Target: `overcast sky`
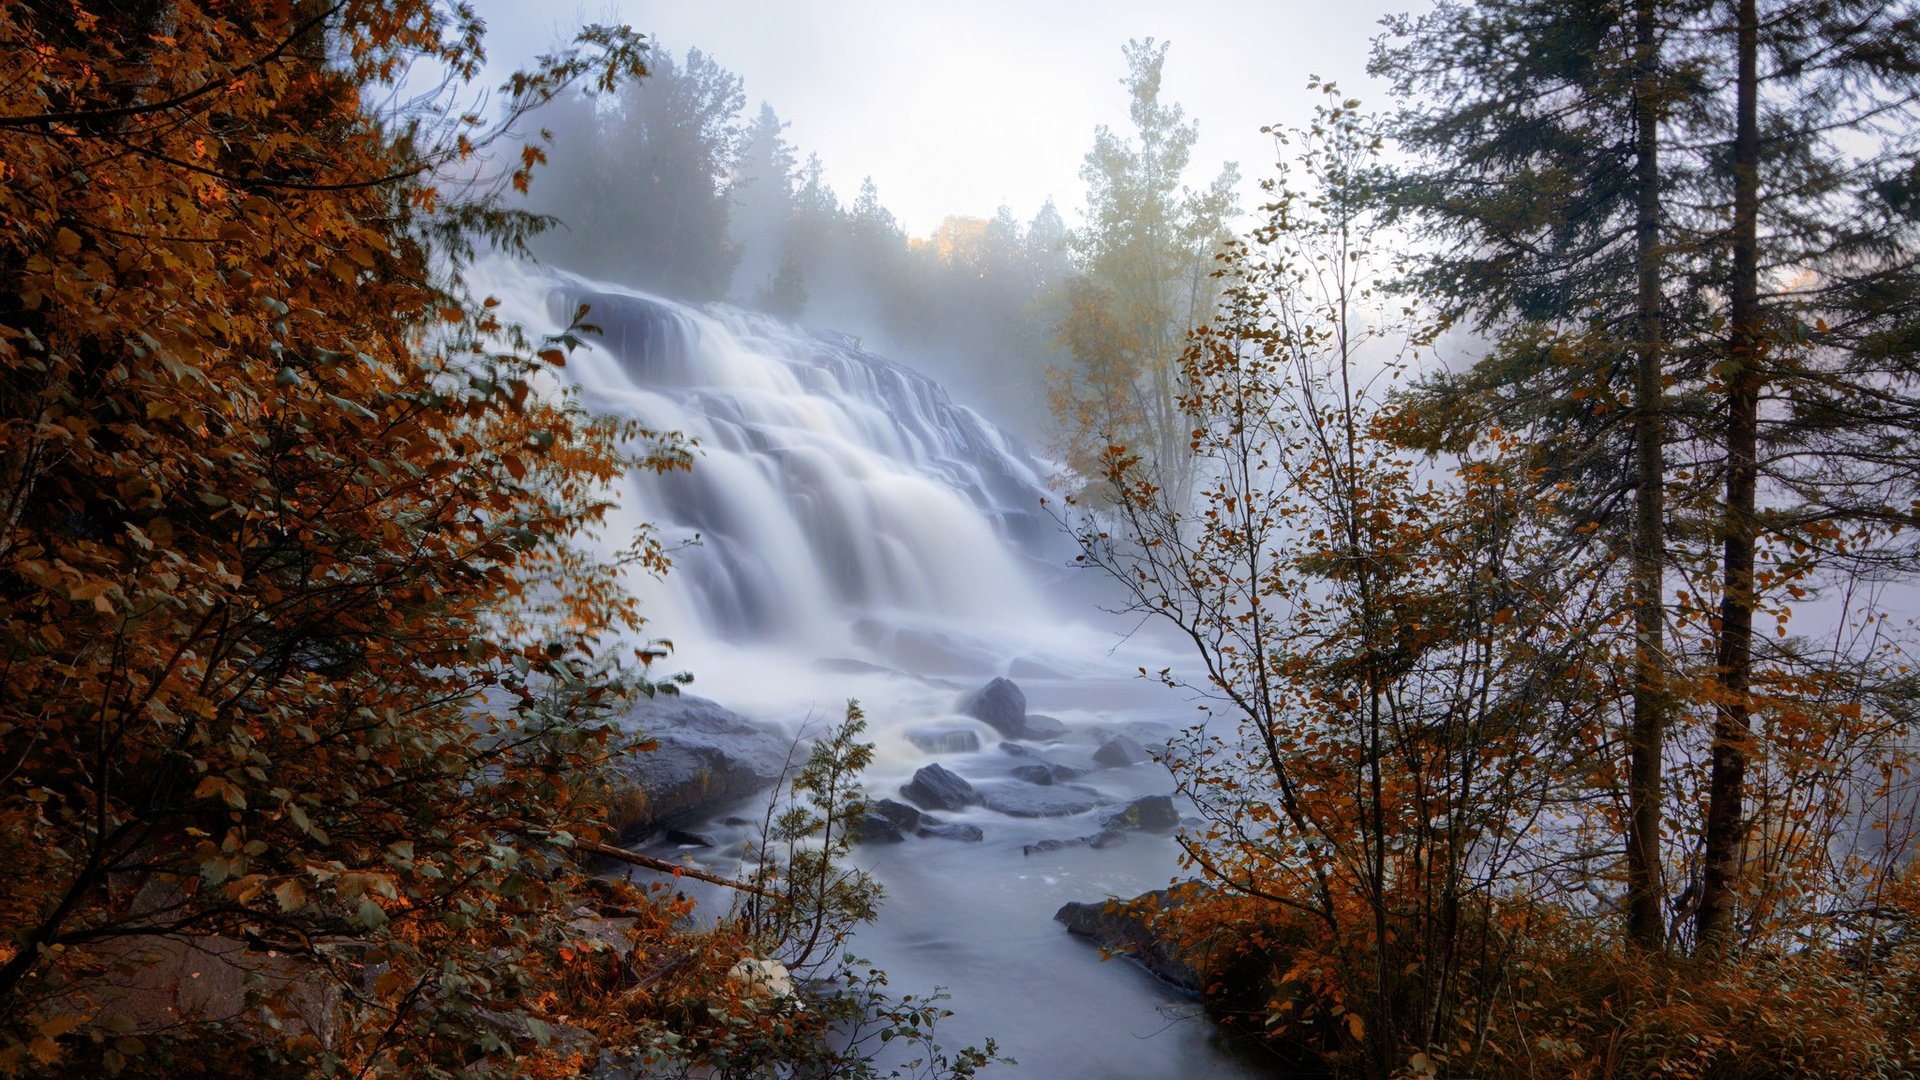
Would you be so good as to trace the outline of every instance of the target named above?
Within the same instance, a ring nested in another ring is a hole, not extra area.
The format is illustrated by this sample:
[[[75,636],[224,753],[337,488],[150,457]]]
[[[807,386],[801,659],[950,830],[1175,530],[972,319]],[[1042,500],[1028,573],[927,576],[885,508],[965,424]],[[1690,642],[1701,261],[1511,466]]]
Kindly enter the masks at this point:
[[[790,123],[789,138],[803,153],[818,152],[836,191],[849,202],[865,176],[874,177],[882,200],[914,235],[927,234],[947,213],[989,216],[1004,202],[1024,220],[1050,195],[1072,224],[1081,203],[1078,170],[1097,124],[1128,127],[1122,46],[1130,37],[1152,37],[1171,42],[1162,95],[1183,105],[1201,129],[1190,182],[1204,184],[1225,160],[1239,161],[1252,203],[1252,181],[1271,172],[1273,150],[1262,124],[1298,125],[1312,109],[1306,78],[1317,73],[1376,109],[1388,106],[1383,90],[1364,75],[1369,46],[1385,13],[1425,9],[1427,0],[1272,0],[1041,2],[932,3],[873,0],[768,0],[596,3],[572,9],[522,0],[480,0],[494,66],[503,74],[587,21],[625,21],[679,55],[696,45],[744,80],[749,117],[765,99]]]

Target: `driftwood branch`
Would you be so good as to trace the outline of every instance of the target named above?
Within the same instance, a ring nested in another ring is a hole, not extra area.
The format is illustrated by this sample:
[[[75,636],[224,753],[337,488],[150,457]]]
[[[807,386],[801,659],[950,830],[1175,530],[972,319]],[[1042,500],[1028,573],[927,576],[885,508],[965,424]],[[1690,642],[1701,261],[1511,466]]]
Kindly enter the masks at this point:
[[[755,885],[709,873],[695,868],[640,854],[608,844],[590,841],[577,841],[577,848],[628,864],[678,876],[682,876],[769,898],[777,898],[776,894]]]

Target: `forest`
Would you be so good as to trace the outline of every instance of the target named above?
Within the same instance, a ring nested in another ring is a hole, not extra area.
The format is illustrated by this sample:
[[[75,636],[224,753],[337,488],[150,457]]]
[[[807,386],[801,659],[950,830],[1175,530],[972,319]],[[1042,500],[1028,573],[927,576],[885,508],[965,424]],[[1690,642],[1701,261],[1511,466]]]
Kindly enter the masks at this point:
[[[701,709],[645,582],[697,577],[703,549],[790,576],[756,507],[711,507],[675,485],[704,473],[746,500],[733,452],[828,476],[775,508],[850,550],[885,517],[827,521],[832,494],[863,485],[928,520],[986,520],[954,547],[1006,546],[925,588],[893,533],[819,571],[842,594],[894,592],[931,611],[969,591],[1104,608],[1141,633],[1136,683],[1181,714],[1123,767],[1168,794],[1168,880],[1102,905],[1159,974],[1178,967],[1231,1076],[1394,1077],[1920,1077],[1920,637],[1920,6],[1900,0],[1438,0],[1386,21],[1370,52],[1388,109],[1305,71],[1313,115],[1271,128],[1273,163],[1197,162],[1199,123],[1165,89],[1180,50],[1150,36],[1112,42],[1128,122],[1090,130],[1074,196],[909,233],[870,178],[849,198],[717,57],[625,25],[587,25],[493,87],[485,19],[441,0],[0,1],[0,1075],[965,1077],[1027,1072],[938,988],[899,984],[856,951],[907,875],[874,860],[888,828],[979,842],[973,788],[935,764],[912,774],[959,781],[946,824],[884,797],[901,698],[836,705],[785,750],[734,863],[645,845],[632,822],[669,820],[621,779]],[[789,348],[810,392],[867,377],[953,443],[889,451],[968,489],[935,497],[817,443],[783,445],[757,396],[701,438],[657,422],[680,369],[621,353],[630,324]],[[1055,798],[1123,731],[996,708],[999,678],[958,707]],[[824,616],[947,699],[976,674],[950,639],[833,596]],[[1093,835],[1011,844],[1012,858],[1090,858],[1142,821],[1144,797]],[[996,658],[980,671],[1067,693],[1071,664]],[[821,646],[805,659],[854,688],[889,672]],[[553,268],[547,301],[499,292],[503,264]],[[606,392],[605,356],[620,356],[636,407]]]

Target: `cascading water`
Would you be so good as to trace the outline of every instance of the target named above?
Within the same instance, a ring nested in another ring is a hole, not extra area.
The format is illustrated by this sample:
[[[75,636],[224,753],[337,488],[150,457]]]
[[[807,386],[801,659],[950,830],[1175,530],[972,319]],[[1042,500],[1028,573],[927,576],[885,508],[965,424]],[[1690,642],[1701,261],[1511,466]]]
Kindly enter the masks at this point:
[[[1031,594],[1010,547],[1044,535],[1038,516],[1039,477],[1035,465],[975,413],[953,404],[932,380],[863,352],[849,340],[799,333],[766,318],[737,311],[714,317],[656,299],[571,282],[550,291],[549,313],[560,319],[586,304],[604,347],[583,357],[574,374],[592,402],[642,415],[654,426],[696,437],[704,451],[698,471],[643,481],[635,502],[671,537],[697,535],[711,553],[687,560],[686,586],[694,617],[711,632],[779,639],[818,635],[822,620],[850,612],[918,611],[965,619],[1025,612]]]
[[[878,754],[867,785],[885,796],[932,759],[979,783],[1002,784],[1017,760],[986,725],[954,714],[958,696],[996,675],[1012,674],[1036,709],[1059,718],[1071,734],[1042,749],[1050,759],[1087,768],[1099,735],[1123,728],[1165,734],[1184,721],[1178,701],[1130,676],[1137,666],[1159,668],[1163,654],[1143,642],[1120,644],[1112,628],[1069,617],[1052,591],[1071,546],[1042,508],[1044,466],[929,378],[867,352],[846,335],[802,332],[760,315],[725,309],[704,311],[604,284],[498,262],[481,267],[473,282],[504,301],[504,313],[536,333],[560,330],[584,303],[598,332],[567,366],[587,405],[692,437],[700,446],[692,473],[631,478],[614,528],[650,522],[668,542],[698,540],[675,554],[672,573],[641,586],[653,631],[675,640],[675,661],[696,673],[696,691],[750,715],[795,727],[832,716],[849,696],[866,705]],[[1063,902],[1133,894],[1164,885],[1175,868],[1173,844],[1164,837],[1137,835],[1115,850],[1075,845],[1029,855],[1029,845],[1086,835],[1098,810],[1054,817],[1015,817],[976,806],[942,816],[981,829],[980,843],[922,839],[857,852],[891,895],[878,924],[860,934],[861,952],[887,969],[896,986],[948,988],[955,1013],[941,1039],[953,1046],[991,1033],[1029,1076],[1127,1078],[1254,1075],[1215,1050],[1192,1004],[1140,971],[1100,965],[1096,949],[1068,937],[1051,916]],[[1172,788],[1159,766],[1143,765],[1091,774],[1081,789],[1103,808]],[[909,736],[929,724],[975,731],[980,749],[935,754]]]

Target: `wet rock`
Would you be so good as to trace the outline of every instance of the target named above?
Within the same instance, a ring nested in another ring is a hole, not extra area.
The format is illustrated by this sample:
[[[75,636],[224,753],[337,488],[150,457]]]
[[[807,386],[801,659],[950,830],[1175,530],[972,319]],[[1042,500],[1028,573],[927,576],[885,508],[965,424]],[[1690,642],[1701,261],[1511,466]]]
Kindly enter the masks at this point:
[[[1050,785],[1075,779],[1085,775],[1085,770],[1065,765],[1042,758],[1034,757],[1028,763],[1017,766],[1011,770],[1010,775],[1029,783],[1040,785]]]
[[[1197,993],[1201,985],[1200,975],[1175,946],[1157,933],[1149,906],[1154,912],[1178,905],[1168,890],[1157,890],[1128,902],[1067,903],[1054,915],[1055,920],[1063,923],[1070,934],[1091,939],[1103,947],[1131,956],[1159,978],[1191,993]]]
[[[874,844],[899,843],[921,826],[924,819],[920,811],[909,805],[890,799],[881,799],[869,805],[868,810],[856,828],[854,838],[857,843]]]
[[[901,793],[907,800],[924,809],[958,810],[981,800],[980,796],[967,781],[937,763],[919,769],[908,784],[902,786]]]
[[[903,843],[907,835],[896,825],[884,817],[877,814],[869,813],[861,818],[854,830],[852,839],[854,843],[873,845]]]
[[[883,798],[869,804],[869,813],[880,816],[905,831],[913,831],[927,818],[917,808],[895,800]]]
[[[1151,756],[1141,744],[1127,736],[1116,736],[1102,743],[1092,756],[1096,763],[1109,767],[1126,767],[1151,761]]]
[[[1125,833],[1112,829],[1104,829],[1098,833],[1063,839],[1048,839],[1023,845],[1023,855],[1028,856],[1070,848],[1084,846],[1096,849],[1106,848],[1125,841]]]
[[[1043,787],[1022,783],[1001,783],[982,787],[979,796],[988,809],[1014,817],[1060,817],[1086,812],[1098,804],[1099,794],[1093,789],[1078,785],[1056,785]]]
[[[1107,829],[1136,831],[1169,832],[1179,826],[1180,819],[1173,806],[1171,797],[1166,795],[1153,795],[1139,798],[1107,815],[1100,820]]]
[[[1059,740],[1067,736],[1070,730],[1063,722],[1053,717],[1041,714],[1027,714],[1024,719],[1023,733],[1022,737],[1029,740],[1042,742]]]
[[[1026,730],[1026,697],[1017,685],[1005,678],[995,678],[984,686],[963,698],[959,704],[958,711],[987,723],[1009,738],[1022,738]]]
[[[662,695],[642,702],[619,721],[624,732],[656,740],[656,749],[629,755],[606,765],[611,793],[610,822],[628,844],[663,829],[711,816],[714,811],[766,789],[781,777],[793,752],[788,736],[760,725],[709,700],[688,695]]]
[[[923,819],[923,824],[915,832],[916,837],[944,839],[966,842],[978,842],[983,840],[984,835],[980,827],[971,824],[939,822],[929,817]]]
[[[968,824],[944,822],[909,805],[890,799],[883,799],[871,804],[856,830],[855,841],[861,843],[901,843],[908,836],[966,841],[981,841],[984,835],[979,827]]]
[[[714,838],[707,834],[679,829],[669,829],[665,834],[665,839],[668,843],[684,847],[711,848],[717,846]]]
[[[982,745],[977,730],[969,727],[948,726],[944,727],[924,727],[912,729],[905,733],[908,740],[925,753],[967,753],[979,750]]]

